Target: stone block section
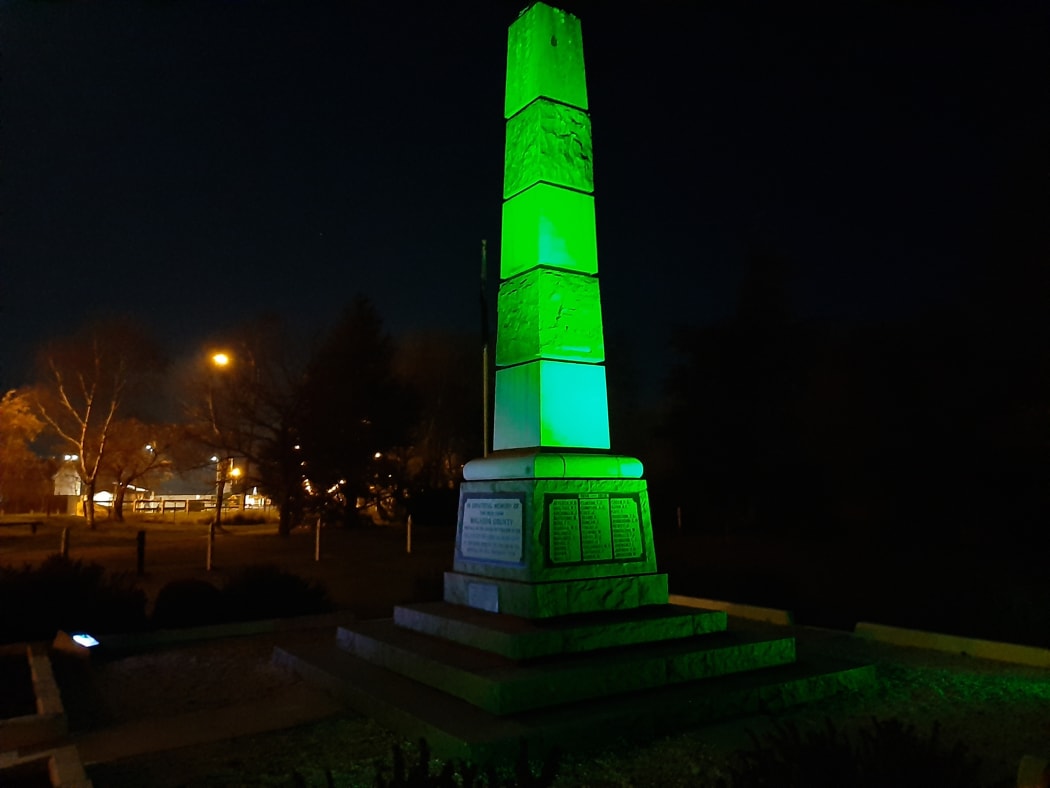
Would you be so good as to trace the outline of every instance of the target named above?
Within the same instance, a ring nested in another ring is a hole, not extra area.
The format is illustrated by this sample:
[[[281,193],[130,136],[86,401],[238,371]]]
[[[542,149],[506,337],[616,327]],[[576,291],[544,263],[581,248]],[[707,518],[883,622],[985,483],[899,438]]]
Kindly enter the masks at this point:
[[[442,602],[431,602],[395,607],[393,621],[400,627],[493,653],[511,659],[533,659],[565,653],[577,653],[628,645],[674,640],[726,630],[727,616],[723,611],[710,611],[664,605],[643,607],[634,610],[575,615],[552,619],[529,619],[506,614],[497,614]]]
[[[541,96],[585,109],[588,105],[580,20],[573,15],[541,3],[536,3],[529,7],[509,28],[505,106],[505,117],[509,118],[536,98]]]
[[[597,273],[597,263],[594,197],[580,192],[546,184],[539,183],[517,194],[503,204],[501,247],[501,278],[506,279],[539,266],[546,266],[592,275]]]
[[[541,360],[497,370],[493,450],[546,447],[550,448],[609,449],[610,445],[605,367],[562,361]]]
[[[504,200],[535,184],[544,182],[591,194],[594,189],[591,127],[589,115],[578,109],[539,98],[508,121],[506,131]]]
[[[349,629],[340,629],[337,638],[339,646],[360,658],[450,694],[491,713],[503,715],[650,689],[662,686],[792,663],[795,657],[794,641],[790,636],[756,643],[742,635],[719,633],[696,638],[564,656],[556,660],[512,661],[497,655],[406,630],[388,620],[358,623]]]
[[[496,360],[498,366],[509,366],[541,359],[551,359],[589,363],[599,363],[605,360],[601,306],[598,279],[581,274],[544,268],[538,268],[505,281],[499,288]]]

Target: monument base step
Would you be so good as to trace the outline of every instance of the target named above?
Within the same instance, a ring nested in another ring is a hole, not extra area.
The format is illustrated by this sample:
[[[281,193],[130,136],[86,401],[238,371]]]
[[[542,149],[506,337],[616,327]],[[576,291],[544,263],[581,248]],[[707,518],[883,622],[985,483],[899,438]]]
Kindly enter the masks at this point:
[[[799,662],[766,669],[665,686],[654,689],[502,716],[493,715],[466,701],[350,654],[335,644],[274,650],[273,662],[322,687],[358,711],[410,740],[425,738],[436,755],[466,759],[479,763],[516,758],[522,740],[528,744],[530,754],[539,756],[553,748],[567,749],[604,748],[622,742],[673,734],[689,728],[729,718],[776,712],[791,706],[866,687],[874,682],[874,668],[827,660]]]
[[[400,627],[487,651],[512,659],[530,659],[564,653],[576,653],[617,646],[677,639],[724,631],[728,625],[725,611],[675,605],[653,605],[630,610],[570,615],[547,619],[531,619],[494,613],[445,602],[429,602],[395,607],[392,620]]]
[[[355,656],[456,697],[493,714],[504,715],[650,689],[739,672],[751,671],[788,664],[795,660],[795,640],[790,637],[764,637],[743,633],[718,632],[667,641],[629,645],[600,650],[556,655],[522,661],[403,628],[389,619],[359,623],[337,631],[337,645]]]

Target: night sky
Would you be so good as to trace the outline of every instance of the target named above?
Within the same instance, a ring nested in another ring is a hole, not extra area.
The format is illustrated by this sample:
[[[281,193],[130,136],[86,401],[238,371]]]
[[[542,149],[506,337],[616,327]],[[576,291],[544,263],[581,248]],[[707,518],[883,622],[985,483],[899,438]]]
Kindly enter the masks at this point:
[[[5,2],[0,7],[0,210],[0,390],[26,383],[32,347],[44,337],[71,331],[90,317],[123,311],[139,318],[167,342],[173,356],[194,354],[207,336],[273,310],[307,333],[328,324],[357,292],[372,297],[392,332],[447,328],[476,332],[480,241],[488,238],[491,270],[497,271],[504,125],[502,115],[506,30],[524,3],[371,3],[298,0]],[[607,338],[626,342],[655,386],[666,370],[671,325],[708,323],[732,315],[750,254],[765,249],[788,261],[791,308],[802,319],[891,319],[946,304],[966,305],[1003,256],[1037,239],[1047,222],[1047,12],[1041,3],[878,2],[803,4],[733,1],[698,3],[563,3],[582,19],[594,134],[599,260]]]

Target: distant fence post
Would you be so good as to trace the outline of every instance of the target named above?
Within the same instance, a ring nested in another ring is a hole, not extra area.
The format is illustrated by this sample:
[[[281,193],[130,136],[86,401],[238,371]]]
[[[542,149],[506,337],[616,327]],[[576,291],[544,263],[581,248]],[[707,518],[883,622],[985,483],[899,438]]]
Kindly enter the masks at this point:
[[[314,557],[315,562],[320,561],[320,552],[321,536],[322,518],[318,516],[315,526],[315,534]]]
[[[70,529],[67,525],[62,531],[60,543],[60,553],[64,558],[68,557],[69,543],[69,535]]]
[[[146,534],[145,530],[138,530],[136,540],[137,564],[137,574],[140,576],[144,575],[145,548],[146,538]]]
[[[406,552],[407,554],[411,554],[412,550],[412,514],[407,515]]]
[[[206,571],[212,571],[212,566],[213,548],[215,536],[215,523],[213,519],[209,525],[209,530],[207,543],[206,562]]]

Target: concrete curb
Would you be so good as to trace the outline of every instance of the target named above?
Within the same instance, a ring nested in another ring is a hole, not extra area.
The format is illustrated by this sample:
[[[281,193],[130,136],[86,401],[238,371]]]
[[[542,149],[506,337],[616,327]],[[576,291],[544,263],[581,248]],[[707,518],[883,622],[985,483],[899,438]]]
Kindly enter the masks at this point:
[[[1047,788],[1050,784],[1050,763],[1047,759],[1028,755],[1023,757],[1019,766],[1017,778],[1017,788]]]
[[[668,600],[670,604],[713,610],[720,610],[731,616],[768,623],[780,625],[793,625],[794,617],[791,611],[756,606],[709,599],[670,594]]]
[[[0,783],[2,783],[5,769],[13,770],[28,766],[45,759],[49,778],[52,788],[92,788],[92,783],[87,777],[76,746],[63,746],[26,756],[19,756],[8,753],[0,753]]]
[[[1040,668],[1050,668],[1050,649],[935,633],[859,621],[854,628],[854,636],[889,644],[966,655],[978,658],[1006,662]]]
[[[58,687],[53,674],[50,661],[45,650],[38,646],[23,646],[29,665],[37,710],[35,714],[0,720],[0,752],[15,751],[29,747],[35,747],[59,740],[66,735],[68,729],[67,720]]]
[[[339,612],[289,618],[257,620],[179,629],[160,630],[138,633],[99,635],[98,639],[104,649],[116,651],[132,651],[189,642],[248,636],[278,632],[287,632],[330,627],[335,628],[343,624],[351,623],[357,619],[352,613]]]

